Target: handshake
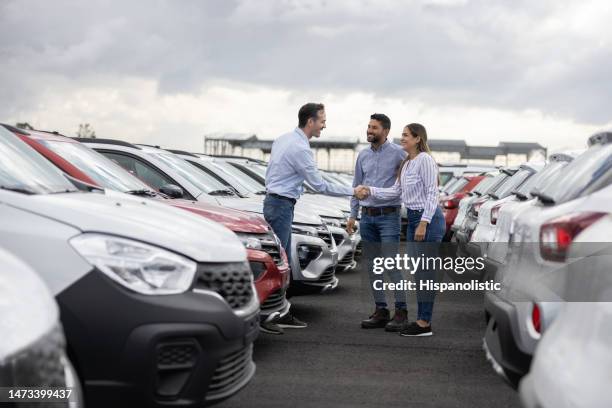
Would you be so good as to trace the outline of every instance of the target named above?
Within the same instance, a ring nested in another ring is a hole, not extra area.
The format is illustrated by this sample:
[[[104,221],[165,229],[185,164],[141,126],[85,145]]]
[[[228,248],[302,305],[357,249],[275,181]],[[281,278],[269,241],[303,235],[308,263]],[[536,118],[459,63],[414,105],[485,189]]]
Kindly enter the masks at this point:
[[[354,188],[354,196],[360,200],[363,200],[370,196],[371,194],[370,188],[367,186],[360,185]]]

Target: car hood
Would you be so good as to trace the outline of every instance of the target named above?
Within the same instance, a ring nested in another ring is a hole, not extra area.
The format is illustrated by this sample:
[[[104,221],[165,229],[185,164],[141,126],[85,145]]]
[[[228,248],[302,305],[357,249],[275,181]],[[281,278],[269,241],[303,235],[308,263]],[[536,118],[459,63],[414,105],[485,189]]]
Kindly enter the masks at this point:
[[[265,233],[269,231],[269,226],[262,217],[251,212],[237,210],[217,205],[200,202],[195,202],[187,200],[176,199],[162,201],[177,208],[187,210],[221,224],[235,232],[258,233]]]
[[[70,225],[84,232],[95,232],[125,237],[165,248],[193,259],[198,262],[241,262],[246,260],[246,251],[241,243],[233,233],[222,225],[154,201],[140,198],[113,191],[107,190],[103,193],[63,193],[48,195],[3,194],[1,200],[12,206]]]
[[[307,199],[303,196],[297,203],[296,208],[298,210],[307,213],[314,213],[322,217],[339,218],[345,218],[344,214],[334,202],[319,198],[315,199]],[[346,206],[347,211],[351,206]]]
[[[263,204],[264,196],[259,196],[255,197],[245,198],[240,199],[230,198],[218,198],[219,203],[224,206],[230,208],[243,211],[247,211],[259,214],[263,214]],[[322,224],[322,220],[318,214],[310,209],[306,210],[300,207],[296,206],[294,213],[294,217],[293,222],[301,224],[307,224],[318,225]]]

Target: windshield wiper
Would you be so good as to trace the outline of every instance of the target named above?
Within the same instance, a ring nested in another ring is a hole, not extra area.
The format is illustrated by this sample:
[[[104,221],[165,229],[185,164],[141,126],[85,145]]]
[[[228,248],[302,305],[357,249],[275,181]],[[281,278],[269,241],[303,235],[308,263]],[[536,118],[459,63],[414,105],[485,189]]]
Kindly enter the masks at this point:
[[[0,186],[0,189],[15,192],[31,195],[37,194],[35,193],[37,192],[33,190],[26,187],[8,186]]]
[[[264,190],[261,190],[254,193],[256,195],[264,195],[268,193]]]
[[[214,190],[210,192],[207,193],[210,195],[227,195],[232,196],[236,195],[235,192],[230,189],[221,189],[217,190]]]
[[[527,195],[526,195],[521,192],[516,190],[512,192],[519,200],[524,201],[528,198]]]
[[[146,189],[139,189],[135,190],[129,190],[124,193],[139,196],[143,196],[154,197],[158,195],[158,193],[152,190]]]

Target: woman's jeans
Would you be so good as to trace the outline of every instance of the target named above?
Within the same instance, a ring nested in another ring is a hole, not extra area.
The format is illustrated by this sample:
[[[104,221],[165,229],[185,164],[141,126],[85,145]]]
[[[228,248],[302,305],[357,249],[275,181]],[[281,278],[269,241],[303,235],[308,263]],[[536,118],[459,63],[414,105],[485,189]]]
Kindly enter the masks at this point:
[[[423,210],[407,210],[408,222],[406,240],[407,238],[407,254],[412,257],[434,258],[439,256],[440,244],[445,233],[445,220],[441,208],[438,206],[431,221],[427,226],[425,238],[423,242],[415,242],[414,239],[415,232],[421,220]],[[435,295],[436,291],[420,290],[420,283],[423,281],[435,281],[436,277],[436,273],[435,268],[421,267],[415,274],[415,279],[417,286],[417,320],[421,320],[431,322]]]

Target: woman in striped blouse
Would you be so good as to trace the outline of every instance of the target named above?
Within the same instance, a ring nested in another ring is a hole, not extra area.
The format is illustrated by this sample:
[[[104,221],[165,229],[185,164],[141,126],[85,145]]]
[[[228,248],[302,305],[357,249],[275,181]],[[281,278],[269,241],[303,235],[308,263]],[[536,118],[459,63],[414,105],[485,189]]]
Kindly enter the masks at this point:
[[[438,167],[430,152],[427,142],[427,132],[423,125],[416,123],[411,123],[404,128],[401,139],[401,145],[408,155],[400,167],[397,180],[393,187],[385,188],[367,187],[370,194],[377,198],[388,199],[401,196],[402,201],[407,210],[408,220],[407,234],[408,246],[408,255],[414,257],[436,257],[439,252],[439,246],[445,232],[445,223],[442,211],[438,204],[439,195],[438,190]],[[420,268],[415,275],[417,282],[417,320],[407,326],[399,333],[403,336],[429,336],[433,334],[431,324],[435,291],[419,290],[419,281],[435,280],[435,270],[426,268]]]

